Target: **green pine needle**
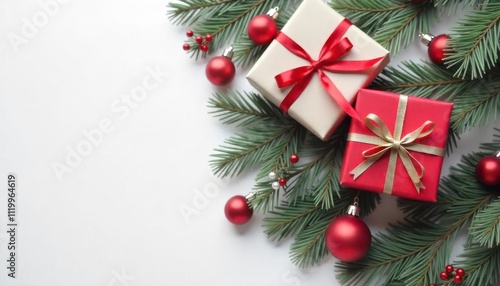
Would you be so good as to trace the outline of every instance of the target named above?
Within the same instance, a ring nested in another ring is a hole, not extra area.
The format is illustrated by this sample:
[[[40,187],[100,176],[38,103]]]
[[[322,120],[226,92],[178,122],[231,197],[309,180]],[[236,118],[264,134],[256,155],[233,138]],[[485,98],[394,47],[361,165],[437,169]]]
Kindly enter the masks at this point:
[[[490,248],[500,246],[500,197],[488,205],[481,211],[475,216],[472,222],[470,230],[472,236],[478,241],[481,246],[486,246]]]
[[[465,250],[459,257],[458,266],[462,268],[466,271],[462,286],[492,285],[500,282],[500,247],[489,248],[475,244]]]
[[[498,62],[500,50],[500,2],[490,2],[484,9],[472,11],[463,18],[457,21],[457,25],[451,30],[450,36],[448,53],[446,55],[445,62],[448,67],[458,67],[455,76],[461,78],[469,77],[474,78],[482,77],[486,72],[494,67]]]

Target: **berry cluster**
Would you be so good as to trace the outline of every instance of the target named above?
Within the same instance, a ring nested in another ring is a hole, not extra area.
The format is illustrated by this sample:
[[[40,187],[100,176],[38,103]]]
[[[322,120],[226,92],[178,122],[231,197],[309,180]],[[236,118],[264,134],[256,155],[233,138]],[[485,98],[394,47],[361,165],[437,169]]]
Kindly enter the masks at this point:
[[[282,172],[279,172],[279,178],[278,178],[278,174],[275,172],[271,172],[268,177],[272,180],[274,180],[277,178],[279,179],[271,184],[271,187],[275,190],[279,190],[280,187],[285,187],[287,183],[287,179],[285,178],[286,172],[286,171]],[[299,160],[299,156],[296,154],[292,154],[289,159],[292,164],[294,164],[298,162]]]
[[[186,33],[187,37],[190,38],[194,38],[196,43],[197,43],[199,48],[202,52],[206,52],[209,50],[208,43],[212,41],[213,40],[213,36],[209,34],[206,35],[204,39],[202,36],[194,36],[194,32],[192,30],[188,30]],[[188,44],[186,42],[183,46],[183,50],[188,51],[192,47]]]
[[[466,273],[463,268],[457,268],[456,271],[452,265],[447,265],[444,271],[440,273],[440,279],[444,281],[444,282],[443,286],[447,286],[452,284],[451,283],[461,284]],[[429,286],[437,286],[437,284],[429,284]]]

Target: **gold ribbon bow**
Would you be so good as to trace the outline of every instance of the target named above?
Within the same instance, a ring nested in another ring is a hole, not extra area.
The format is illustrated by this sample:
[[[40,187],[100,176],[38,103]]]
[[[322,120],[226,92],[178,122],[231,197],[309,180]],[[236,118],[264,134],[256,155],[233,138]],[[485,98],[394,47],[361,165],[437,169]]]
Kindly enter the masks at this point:
[[[415,157],[410,154],[408,150],[438,156],[444,156],[444,148],[414,143],[414,141],[421,138],[425,138],[433,132],[435,125],[432,121],[425,121],[420,127],[401,138],[408,101],[408,96],[400,95],[395,124],[394,137],[390,132],[383,120],[375,114],[368,114],[364,120],[366,127],[377,136],[358,134],[349,134],[347,140],[357,142],[371,144],[376,146],[362,152],[362,156],[366,158],[363,162],[350,172],[354,177],[354,181],[383,156],[386,152],[390,150],[389,165],[387,170],[383,192],[391,195],[395,176],[397,158],[399,156],[418,193],[425,188],[421,180],[424,175],[425,171],[424,167]]]

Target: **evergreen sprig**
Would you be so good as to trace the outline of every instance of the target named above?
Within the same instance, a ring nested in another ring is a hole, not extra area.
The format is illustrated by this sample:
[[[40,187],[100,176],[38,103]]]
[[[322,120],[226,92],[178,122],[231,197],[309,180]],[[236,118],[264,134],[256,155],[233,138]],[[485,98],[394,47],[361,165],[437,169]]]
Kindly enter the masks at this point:
[[[458,266],[468,270],[463,283],[462,285],[467,286],[490,285],[498,285],[500,281],[500,247],[489,248],[475,244],[465,249],[464,253],[459,255]]]
[[[471,224],[470,233],[481,246],[486,246],[490,248],[495,247],[500,247],[500,197],[486,206],[486,207],[475,216]]]
[[[445,61],[448,67],[458,67],[454,76],[462,78],[467,77],[474,78],[482,77],[486,72],[494,67],[498,62],[500,50],[500,2],[492,2],[484,6],[484,9],[476,10],[466,14],[464,18],[458,20],[456,25],[452,29],[450,34],[451,38],[449,41],[449,49]]]

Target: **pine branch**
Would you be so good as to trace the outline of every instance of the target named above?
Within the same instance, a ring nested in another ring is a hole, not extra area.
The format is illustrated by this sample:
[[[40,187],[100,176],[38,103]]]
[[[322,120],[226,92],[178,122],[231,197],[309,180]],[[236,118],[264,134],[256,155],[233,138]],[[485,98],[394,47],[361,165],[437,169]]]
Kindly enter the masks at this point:
[[[461,133],[470,129],[470,128],[484,126],[497,119],[500,111],[500,78],[496,78],[494,82],[484,84],[476,89],[471,89],[454,100],[454,107],[451,119],[452,123],[451,127]]]
[[[492,202],[476,215],[471,223],[470,234],[478,241],[481,246],[486,246],[490,248],[500,246],[500,198],[498,198]]]
[[[267,126],[272,125],[294,125],[295,121],[285,114],[269,101],[258,94],[250,92],[241,93],[237,91],[229,91],[224,93],[220,92],[215,93],[212,98],[209,99],[208,107],[212,109],[209,113],[220,119],[225,124],[234,124],[238,127],[252,126],[257,125]]]
[[[458,265],[467,271],[464,279],[464,283],[461,285],[467,286],[488,285],[492,285],[500,282],[500,247],[489,248],[475,244],[464,251],[459,257]]]
[[[377,0],[358,1],[340,0],[330,1],[330,6],[338,12],[340,13],[357,25],[362,30],[369,35],[373,35],[388,20],[400,11],[415,5],[410,2],[403,2],[399,0],[375,1]]]
[[[448,7],[450,12],[448,13],[453,14],[457,13],[458,8],[466,9],[471,8],[481,8],[488,4],[491,0],[433,0],[435,6],[441,6]]]
[[[436,8],[429,4],[425,5],[411,6],[405,9],[399,10],[386,20],[384,24],[374,33],[374,39],[390,51],[393,55],[398,53],[402,48],[406,48],[410,43],[414,41],[418,33],[427,33],[431,24],[435,22],[437,18],[437,12]]]
[[[193,30],[200,35],[212,34],[214,40],[209,44],[210,52],[229,46],[238,38],[242,35],[246,34],[247,24],[254,16],[267,13],[269,9],[277,6],[281,9],[285,10],[297,3],[297,1],[285,0],[276,0],[272,1],[266,0],[243,0],[221,1],[184,0],[182,4],[169,3],[171,9],[168,13],[171,20],[178,24],[194,24]],[[189,51],[192,57],[206,56],[206,53],[202,53],[193,39],[188,39],[187,42],[192,47]]]
[[[379,195],[375,193],[365,192],[360,192],[344,188],[341,192],[341,197],[337,199],[335,206],[329,210],[324,210],[314,207],[314,212],[318,213],[316,221],[310,223],[299,229],[294,242],[290,248],[290,255],[292,262],[296,264],[300,267],[306,267],[314,265],[320,262],[328,253],[325,242],[325,234],[328,226],[334,218],[344,214],[348,206],[352,204],[355,196],[358,195],[360,200],[361,216],[365,216],[372,212],[380,201]]]
[[[457,96],[464,93],[473,88],[481,84],[482,80],[458,79],[453,76],[453,72],[441,66],[426,62],[420,63],[415,63],[411,61],[405,61],[396,67],[387,67],[375,80],[372,85],[373,88],[397,93],[413,95],[421,97],[451,101]]]
[[[462,78],[468,76],[472,78],[482,77],[485,73],[496,65],[499,59],[500,47],[500,2],[490,2],[484,9],[472,11],[462,19],[457,21],[457,25],[452,29],[450,34],[451,38],[448,42],[450,47],[446,56],[445,62],[448,67],[458,67],[455,76]]]

